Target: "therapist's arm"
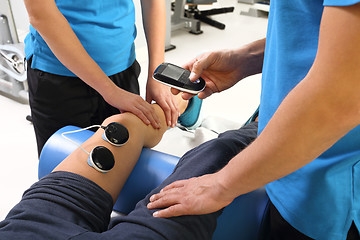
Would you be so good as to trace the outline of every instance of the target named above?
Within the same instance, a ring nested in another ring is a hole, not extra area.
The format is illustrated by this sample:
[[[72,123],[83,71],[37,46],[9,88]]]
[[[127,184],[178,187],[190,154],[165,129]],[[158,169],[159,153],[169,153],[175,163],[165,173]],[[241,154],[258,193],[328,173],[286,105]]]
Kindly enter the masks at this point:
[[[202,214],[215,211],[227,205],[237,196],[248,192],[291,173],[312,161],[352,129],[360,124],[360,54],[360,4],[344,7],[325,7],[321,24],[318,53],[311,69],[301,83],[290,92],[259,137],[247,148],[231,160],[228,165],[217,173],[175,183],[165,188],[160,194],[152,196],[149,208],[165,208],[165,210],[159,211],[154,216],[163,217],[192,214]]]
[[[146,101],[150,103],[156,101],[164,111],[168,126],[175,127],[179,112],[178,107],[172,94],[169,87],[155,81],[152,77],[155,70],[160,64],[164,62],[165,44],[166,20],[165,0],[141,0],[143,22],[143,26],[146,38],[148,50],[148,56],[149,62],[148,66],[146,90]]]
[[[159,127],[159,120],[152,106],[145,101],[139,96],[119,88],[113,83],[86,51],[77,37],[66,19],[58,9],[54,0],[24,0],[25,5],[29,16],[30,24],[38,31],[52,51],[62,64],[66,67],[86,83],[100,93],[109,104],[117,108],[122,112],[127,111],[131,112],[138,116],[144,123],[151,124],[155,127]]]

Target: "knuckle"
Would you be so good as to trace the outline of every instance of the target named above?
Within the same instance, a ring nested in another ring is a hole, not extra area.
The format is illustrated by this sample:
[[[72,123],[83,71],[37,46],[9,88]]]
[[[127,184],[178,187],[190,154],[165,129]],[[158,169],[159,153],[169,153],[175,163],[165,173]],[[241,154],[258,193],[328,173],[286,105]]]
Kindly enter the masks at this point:
[[[161,108],[165,111],[169,111],[170,109],[169,105],[165,104],[167,105],[165,105]]]
[[[143,114],[143,113],[140,109],[136,108],[132,111],[132,112],[138,116]]]
[[[176,212],[176,207],[174,206],[170,206],[167,210],[169,214],[174,215]]]
[[[152,115],[152,111],[153,112],[151,108],[146,107],[143,111],[145,114],[149,116],[150,115]]]

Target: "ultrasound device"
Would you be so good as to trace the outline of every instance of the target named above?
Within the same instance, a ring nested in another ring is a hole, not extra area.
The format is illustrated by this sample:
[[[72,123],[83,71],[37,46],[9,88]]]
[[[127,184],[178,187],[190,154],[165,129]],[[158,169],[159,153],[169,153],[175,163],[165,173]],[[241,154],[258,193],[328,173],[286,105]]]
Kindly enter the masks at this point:
[[[196,94],[204,90],[205,86],[205,81],[201,77],[196,81],[192,82],[189,78],[191,73],[190,71],[173,64],[169,63],[163,63],[158,66],[153,75],[153,78],[157,81],[162,83],[166,85],[184,92],[187,92],[192,94]]]

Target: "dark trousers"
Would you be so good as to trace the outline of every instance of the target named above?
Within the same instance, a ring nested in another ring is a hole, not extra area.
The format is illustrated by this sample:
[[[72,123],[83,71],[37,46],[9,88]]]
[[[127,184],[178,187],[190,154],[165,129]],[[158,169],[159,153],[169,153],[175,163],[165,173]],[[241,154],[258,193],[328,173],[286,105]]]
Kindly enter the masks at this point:
[[[50,136],[59,129],[65,126],[70,125],[81,127],[87,127],[93,125],[98,125],[102,123],[104,119],[112,115],[120,113],[120,111],[105,102],[101,95],[77,77],[69,77],[52,74],[31,68],[31,58],[28,63],[27,75],[29,87],[29,98],[32,120],[35,132],[39,156],[45,143]],[[138,77],[140,73],[140,66],[136,60],[132,66],[120,73],[110,76],[110,79],[119,87],[132,93],[139,94],[139,88]]]
[[[247,146],[256,138],[257,130],[257,123],[253,122],[238,130],[226,131],[217,138],[200,145],[186,153],[180,160],[173,172],[160,186],[155,189],[136,205],[135,209],[128,216],[115,217],[110,222],[110,215],[112,208],[112,199],[110,195],[94,183],[78,175],[65,172],[55,172],[42,179],[25,192],[22,201],[13,208],[5,220],[0,223],[0,239],[47,239],[91,240],[96,239],[108,240],[150,239],[159,240],[163,239],[176,240],[192,239],[201,240],[211,239],[216,226],[217,217],[221,214],[221,211],[209,214],[197,216],[184,216],[169,218],[155,218],[151,216],[154,210],[150,210],[146,207],[152,194],[157,193],[165,186],[175,181],[216,172],[225,166],[228,162],[232,158]],[[300,233],[284,220],[274,206],[270,206],[270,240],[306,240],[310,238]],[[355,226],[351,227],[347,240],[360,239]]]
[[[270,205],[270,240],[315,240],[303,234],[294,228],[283,218],[275,207],[271,202]],[[359,233],[354,223],[352,223],[351,227],[348,233],[346,240],[360,240]]]
[[[149,202],[149,197],[171,182],[216,172],[227,164],[229,160],[252,142],[256,136],[257,130],[257,123],[252,123],[239,130],[229,131],[219,135],[219,138],[209,141],[191,150],[182,157],[171,175],[158,187],[137,204],[135,208],[129,215],[113,218],[109,224],[112,202],[111,196],[94,183],[78,175],[65,172],[54,172],[43,178],[26,191],[20,203],[13,208],[5,220],[0,223],[0,239],[27,239],[45,240],[69,239],[73,240],[114,239],[124,240],[149,239],[159,240],[163,239],[176,240],[192,239],[201,240],[207,240],[211,238],[216,226],[217,217],[221,214],[221,211],[210,214],[198,216],[183,216],[171,218],[156,218],[152,217],[153,210],[149,210],[146,206]]]

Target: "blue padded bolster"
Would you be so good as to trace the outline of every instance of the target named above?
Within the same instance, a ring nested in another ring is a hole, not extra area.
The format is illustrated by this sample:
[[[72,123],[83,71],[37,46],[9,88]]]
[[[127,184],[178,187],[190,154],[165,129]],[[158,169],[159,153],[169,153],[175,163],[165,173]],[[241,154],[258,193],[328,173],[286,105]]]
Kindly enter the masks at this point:
[[[142,199],[153,189],[159,185],[167,176],[171,174],[179,158],[174,156],[146,148],[143,148],[142,152],[138,161],[123,188],[114,206],[114,210],[126,214],[130,212],[135,206],[138,201]],[[213,239],[247,239],[252,240],[257,239],[262,227],[264,216],[266,216],[268,200],[264,187],[236,198],[229,206],[224,209],[223,213],[218,219],[218,225],[214,235]],[[53,134],[44,146],[40,156],[38,174],[39,179],[48,174],[64,159],[78,147],[76,145],[62,137],[61,133],[79,129],[78,127],[70,126],[66,126]],[[81,144],[94,134],[92,131],[86,130],[81,132],[65,135],[79,144]]]

